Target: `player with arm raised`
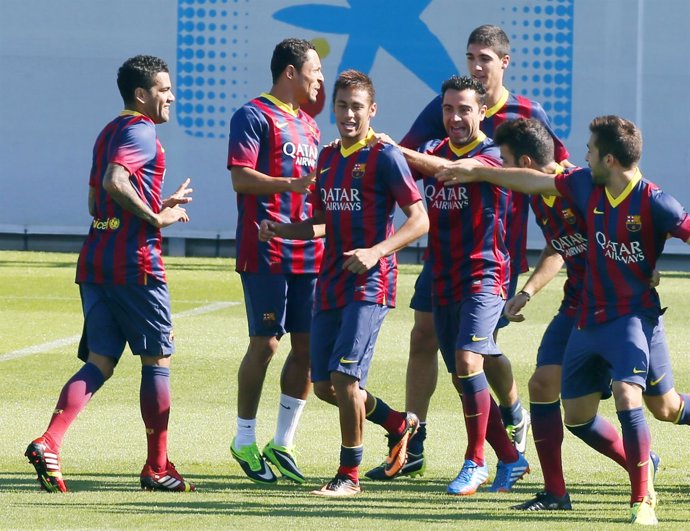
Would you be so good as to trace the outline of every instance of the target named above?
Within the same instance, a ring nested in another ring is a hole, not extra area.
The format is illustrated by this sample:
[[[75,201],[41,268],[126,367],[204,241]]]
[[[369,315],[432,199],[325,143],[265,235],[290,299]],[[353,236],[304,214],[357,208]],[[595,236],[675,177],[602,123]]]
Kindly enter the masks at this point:
[[[555,176],[528,169],[488,170],[450,165],[437,176],[448,185],[482,180],[517,189],[525,193],[563,196],[571,202],[585,220],[588,244],[581,307],[564,355],[562,381],[562,393],[566,427],[589,445],[626,467],[631,481],[631,523],[656,523],[653,495],[648,490],[648,473],[651,436],[641,408],[644,390],[649,396],[644,399],[655,408],[666,400],[675,403],[676,421],[686,423],[687,398],[674,392],[672,379],[663,385],[672,385],[657,396],[650,390],[668,377],[668,352],[660,335],[662,310],[657,292],[648,284],[669,234],[690,243],[690,218],[678,202],[642,176],[638,166],[642,143],[640,132],[632,122],[615,116],[601,116],[591,122],[587,158],[590,168]],[[622,443],[615,429],[597,413],[598,404],[609,377],[613,380],[613,394],[623,434]],[[649,380],[650,372],[660,375]]]
[[[170,386],[170,366],[174,347],[169,295],[161,248],[161,228],[190,219],[182,205],[191,201],[188,178],[167,200],[161,197],[165,171],[165,154],[156,133],[156,125],[167,122],[174,98],[167,63],[156,57],[140,55],[126,60],[118,71],[117,84],[126,108],[102,130],[95,143],[88,195],[89,212],[94,218],[78,259],[76,281],[79,285],[84,315],[84,326],[77,356],[86,364],[64,385],[47,430],[29,445],[25,454],[35,469],[43,489],[53,493],[67,491],[62,477],[59,453],[65,433],[93,396],[112,375],[128,342],[131,351],[141,359],[140,407],[147,437],[147,459],[139,477],[142,489],[169,491],[193,491],[196,487],[182,478],[167,457],[167,434],[171,401]]]

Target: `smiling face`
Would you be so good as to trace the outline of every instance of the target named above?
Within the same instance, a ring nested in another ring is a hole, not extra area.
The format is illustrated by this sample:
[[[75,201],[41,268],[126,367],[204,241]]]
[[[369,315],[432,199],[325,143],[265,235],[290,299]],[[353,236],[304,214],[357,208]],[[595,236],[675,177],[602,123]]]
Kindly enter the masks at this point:
[[[490,47],[479,44],[473,43],[468,45],[466,55],[468,73],[475,79],[482,83],[486,89],[488,93],[493,94],[503,86],[503,74],[510,61],[510,56],[506,55],[501,57]]]
[[[170,106],[175,101],[175,97],[172,91],[170,76],[167,72],[159,72],[155,77],[153,86],[147,90],[140,87],[136,89],[135,94],[137,102],[138,111],[151,118],[154,123],[159,124],[169,121],[170,115]]]
[[[364,88],[346,87],[348,88],[338,88],[334,100],[334,111],[337,127],[341,138],[342,146],[347,149],[359,141],[366,138],[370,125],[371,118],[375,117],[376,111],[376,103],[371,101],[370,93]]]
[[[316,103],[319,89],[324,81],[320,59],[316,51],[310,48],[307,53],[307,58],[300,69],[295,72],[296,98],[300,104],[309,103]]]
[[[442,105],[444,126],[452,144],[456,147],[462,147],[472,142],[479,136],[480,130],[480,122],[484,118],[486,110],[486,106],[479,103],[477,93],[472,89],[461,90],[449,89],[444,92]]]

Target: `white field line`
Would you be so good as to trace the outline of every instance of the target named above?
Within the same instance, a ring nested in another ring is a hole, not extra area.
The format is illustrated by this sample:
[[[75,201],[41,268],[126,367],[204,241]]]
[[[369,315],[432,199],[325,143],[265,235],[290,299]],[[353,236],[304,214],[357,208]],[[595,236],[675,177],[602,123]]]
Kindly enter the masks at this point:
[[[77,344],[82,336],[76,335],[27,347],[0,355],[0,362],[16,359],[36,354],[50,351],[73,344]],[[224,309],[228,307],[240,304],[239,302],[216,302],[210,304],[173,314],[171,318],[176,319],[200,315]]]

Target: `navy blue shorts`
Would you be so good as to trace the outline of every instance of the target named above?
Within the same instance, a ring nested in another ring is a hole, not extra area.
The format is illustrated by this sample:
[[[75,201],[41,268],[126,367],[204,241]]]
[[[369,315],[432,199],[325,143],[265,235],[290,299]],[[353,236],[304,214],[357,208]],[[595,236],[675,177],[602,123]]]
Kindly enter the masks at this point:
[[[134,355],[159,356],[170,356],[174,351],[174,337],[171,318],[170,302],[167,284],[151,280],[145,285],[108,285],[85,283],[79,284],[84,318],[84,327],[78,350],[78,357],[86,362],[89,352],[110,357],[118,362],[127,343]]]
[[[311,378],[313,382],[329,381],[331,372],[339,372],[358,379],[361,389],[365,387],[377,337],[389,307],[375,303],[356,301],[337,309],[316,312],[313,317],[310,345],[311,367]]]
[[[459,303],[455,303],[445,306],[434,306],[433,311],[434,324],[441,352],[448,371],[451,375],[456,372],[455,355],[457,350],[466,350],[483,355],[501,355],[502,353],[494,342],[493,333],[505,302],[503,298],[497,295],[486,293],[476,293]]]
[[[563,361],[562,380],[562,398],[567,399],[576,398],[597,392],[604,392],[611,380],[624,382],[638,385],[645,390],[650,356],[650,346],[657,320],[633,314],[630,314],[605,323],[580,329],[574,328],[570,336]]]
[[[275,336],[279,338],[286,333],[309,333],[310,329],[316,279],[317,274],[271,274],[240,272],[244,294],[249,336],[271,337]]]
[[[563,311],[559,311],[549,324],[542,338],[537,354],[537,367],[548,365],[562,365],[566,347],[570,335],[576,323],[576,317],[571,317],[567,315]]]
[[[650,360],[647,378],[647,386],[644,394],[648,396],[661,396],[665,394],[674,387],[674,378],[670,358],[670,354],[666,340],[663,319],[660,317],[657,325],[654,330],[651,342],[650,353]]]
[[[421,271],[415,283],[413,295],[410,302],[410,308],[411,308],[417,311],[432,313],[432,272],[431,263],[428,259],[424,263]]]

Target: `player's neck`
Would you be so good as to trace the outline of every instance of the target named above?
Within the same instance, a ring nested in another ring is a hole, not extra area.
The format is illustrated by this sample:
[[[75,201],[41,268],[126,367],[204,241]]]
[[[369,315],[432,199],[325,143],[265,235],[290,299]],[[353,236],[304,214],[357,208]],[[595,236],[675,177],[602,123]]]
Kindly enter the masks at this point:
[[[502,83],[494,87],[487,90],[486,97],[486,102],[485,104],[488,109],[490,109],[498,103],[504,95],[504,91],[506,91]]]
[[[611,172],[608,181],[605,186],[610,195],[615,198],[621,195],[626,189],[631,181],[633,181],[638,175],[639,170],[636,166],[629,168]]]
[[[286,87],[277,84],[273,85],[269,93],[270,95],[279,100],[287,106],[292,108],[292,110],[296,112],[299,109],[300,105],[295,96],[293,91]]]
[[[550,174],[554,175],[562,172],[563,170],[562,166],[560,166],[557,162],[553,161],[539,169],[541,170],[540,171],[547,174]]]

